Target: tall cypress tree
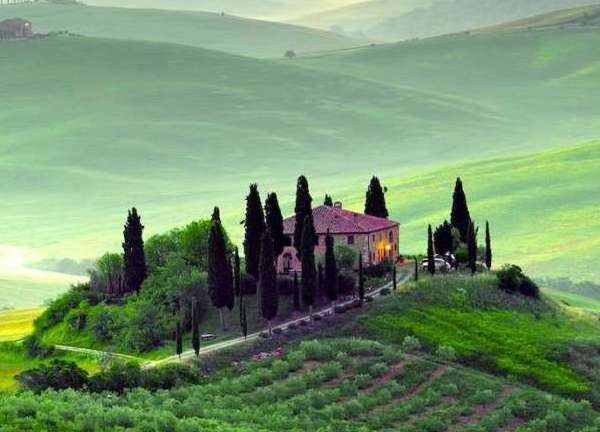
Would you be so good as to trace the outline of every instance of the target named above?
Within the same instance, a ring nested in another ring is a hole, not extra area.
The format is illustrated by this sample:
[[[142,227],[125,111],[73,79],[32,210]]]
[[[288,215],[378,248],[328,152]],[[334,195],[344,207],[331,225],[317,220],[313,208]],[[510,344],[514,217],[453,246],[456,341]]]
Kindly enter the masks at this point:
[[[316,283],[315,298],[318,298],[323,297],[325,288],[324,273],[323,265],[320,261],[317,265],[317,274]]]
[[[181,320],[178,315],[176,323],[175,340],[176,338],[176,353],[181,359],[181,355],[183,351],[182,330],[181,324]]]
[[[334,239],[328,231],[326,238],[325,267],[325,287],[327,298],[334,304],[338,296],[338,276],[337,265],[334,250]]]
[[[396,291],[397,289],[397,270],[396,263],[393,263],[392,273],[393,285],[393,290]]]
[[[274,256],[276,260],[283,252],[285,244],[285,240],[282,214],[276,193],[272,193],[267,196],[265,203],[265,211],[266,227],[270,230],[274,245]]]
[[[334,204],[331,196],[327,194],[326,193],[324,201],[324,205],[329,207],[333,207]]]
[[[469,227],[471,223],[471,219],[466,197],[461,179],[457,178],[453,195],[453,201],[451,213],[451,224],[459,230],[462,241],[466,243],[468,235]]]
[[[435,260],[434,247],[433,240],[432,227],[430,224],[428,227],[428,237],[427,248],[428,266],[428,270],[431,275],[434,275],[436,270],[435,265]]]
[[[298,273],[294,271],[293,288],[293,307],[295,311],[299,311],[300,309],[300,291],[298,277]]]
[[[221,224],[220,211],[219,207],[215,206],[213,210],[213,215],[212,213],[211,220],[213,221],[217,221]]]
[[[196,298],[192,298],[191,309],[192,334],[192,346],[194,350],[196,357],[199,357],[200,349],[200,341],[199,318],[199,312]]]
[[[228,260],[226,244],[223,230],[219,221],[212,221],[210,229],[208,245],[208,273],[207,277],[208,291],[212,304],[219,310],[222,329],[225,329],[225,324],[223,308],[228,307],[233,307],[233,300],[234,296],[232,275]]]
[[[486,221],[486,253],[485,257],[486,267],[490,270],[491,270],[492,264],[492,260],[493,256],[491,244],[491,239],[489,223],[490,222]]]
[[[261,241],[263,233],[265,230],[265,221],[263,209],[257,184],[251,184],[249,193],[246,199],[245,235],[244,244],[245,261],[246,267],[246,272],[258,279],[259,275],[258,267],[259,267]]]
[[[243,293],[241,293],[240,296],[239,300],[240,316],[240,325],[242,337],[243,336],[246,340],[248,333],[247,312],[246,307],[246,303],[244,299]]]
[[[366,194],[365,207],[365,214],[366,214],[382,218],[388,218],[389,214],[386,205],[384,189],[382,187],[378,178],[374,176],[371,180]]]
[[[241,297],[243,293],[241,287],[241,266],[239,254],[239,251],[237,247],[234,248],[233,269],[233,277],[234,295]]]
[[[273,240],[268,228],[264,233],[262,238],[260,264],[259,265],[259,276],[260,298],[261,313],[264,319],[268,321],[269,335],[272,333],[271,321],[277,316],[278,308],[278,296],[276,278],[276,270],[274,264],[274,251]]]
[[[477,260],[477,237],[478,229],[475,228],[474,223],[471,223],[469,227],[467,239],[468,259],[468,265],[472,275],[476,274],[477,266],[476,268]]]
[[[135,207],[129,211],[126,223],[124,227],[124,240],[122,244],[123,250],[123,256],[126,285],[129,292],[134,291],[139,293],[141,286],[147,275],[147,271],[145,259],[143,236],[142,235],[144,227],[141,223],[141,219]]]
[[[358,279],[358,294],[360,302],[361,307],[362,306],[365,296],[364,278],[363,271],[363,258],[362,253],[359,253],[359,258]]]
[[[309,219],[309,225],[311,229],[311,233],[314,243],[315,232],[312,211],[312,198],[309,189],[308,182],[305,176],[299,176],[297,184],[295,210],[295,220],[294,239],[293,244],[299,257],[301,256],[302,242],[304,226],[307,216]]]
[[[414,274],[415,281],[418,281],[419,279],[419,269],[418,258],[416,255],[414,258],[414,268],[415,276]]]
[[[309,313],[312,318],[312,309],[315,298],[315,284],[316,274],[314,250],[314,237],[312,223],[312,218],[308,214],[304,220],[304,227],[302,235],[301,250],[301,264],[302,270],[301,274],[302,290],[302,296],[304,304],[309,307]]]

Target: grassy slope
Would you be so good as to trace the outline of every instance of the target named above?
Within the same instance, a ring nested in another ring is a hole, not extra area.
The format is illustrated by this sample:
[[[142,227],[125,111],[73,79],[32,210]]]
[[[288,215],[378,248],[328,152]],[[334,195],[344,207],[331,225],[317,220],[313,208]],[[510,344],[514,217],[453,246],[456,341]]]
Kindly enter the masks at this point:
[[[568,308],[576,311],[600,313],[600,301],[595,299],[572,293],[565,292],[553,289],[544,288],[544,293],[551,297],[557,302],[567,307]]]
[[[0,342],[11,341],[20,339],[29,334],[33,329],[33,320],[39,316],[43,312],[43,308],[34,308],[32,309],[23,309],[15,311],[10,310],[4,311],[0,311]]]
[[[133,9],[102,7],[89,7],[68,5],[36,4],[31,3],[0,8],[0,19],[18,16],[32,20],[35,32],[44,33],[54,31],[65,30],[86,36],[176,43],[218,50],[231,53],[256,57],[282,57],[287,50],[292,49],[299,53],[304,52],[341,49],[364,44],[364,42],[328,32],[284,24],[240,18],[232,16],[210,13],[183,11],[170,11],[150,9]]]

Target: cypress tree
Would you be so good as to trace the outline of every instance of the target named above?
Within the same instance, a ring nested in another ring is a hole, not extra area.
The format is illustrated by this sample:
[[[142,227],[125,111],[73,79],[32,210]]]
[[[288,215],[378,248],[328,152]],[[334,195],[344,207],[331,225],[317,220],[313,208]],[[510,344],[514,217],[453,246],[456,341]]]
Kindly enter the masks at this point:
[[[178,318],[176,324],[175,339],[176,337],[176,353],[181,359],[181,355],[183,351],[182,331],[181,324],[179,317]]]
[[[213,213],[211,217],[211,221],[217,221],[221,224],[220,211],[219,207],[215,206],[213,210]]]
[[[333,207],[334,204],[331,196],[327,194],[326,193],[324,201],[324,205],[329,207]]]
[[[315,297],[318,298],[322,298],[324,293],[325,288],[324,275],[324,271],[323,266],[321,262],[320,261],[317,265],[316,293]]]
[[[418,258],[416,255],[414,258],[415,265],[414,263],[415,279],[415,281],[418,281],[419,279],[419,269]]]
[[[490,270],[491,270],[492,264],[492,260],[493,256],[491,244],[491,239],[489,223],[490,222],[486,221],[486,257],[485,255],[486,267]]]
[[[466,197],[461,179],[457,178],[453,195],[453,201],[451,215],[451,224],[459,230],[462,242],[467,242],[469,227],[471,223],[471,219],[469,211]]]
[[[307,216],[310,221],[309,225],[311,229],[311,233],[314,243],[315,232],[312,211],[312,198],[309,189],[308,182],[305,176],[299,176],[297,184],[295,210],[295,219],[294,238],[293,245],[296,250],[299,257],[301,256],[302,243],[304,226]]]
[[[141,219],[135,207],[129,211],[126,223],[123,230],[124,240],[122,244],[123,250],[123,255],[125,279],[128,292],[135,291],[139,293],[141,286],[147,275],[147,271],[145,259],[143,236],[142,235],[144,227],[141,223]]]
[[[239,304],[240,310],[240,324],[242,336],[246,339],[248,334],[247,312],[246,307],[246,303],[244,300],[243,292],[240,296]]]
[[[257,184],[251,184],[249,193],[246,199],[245,235],[244,244],[245,261],[246,267],[246,272],[258,279],[259,275],[258,267],[259,267],[261,240],[265,227],[265,221],[263,209]]]
[[[300,293],[298,277],[298,273],[294,271],[293,290],[293,307],[295,311],[299,311],[300,309]]]
[[[388,218],[389,214],[387,208],[386,209],[385,193],[377,177],[373,177],[370,182],[366,195],[365,206],[365,214],[366,214],[382,218]]]
[[[454,252],[454,245],[455,241],[453,233],[453,227],[448,221],[444,221],[444,223],[436,228],[434,235],[434,242],[435,250],[437,253],[442,255],[448,252]]]
[[[211,299],[212,304],[219,310],[222,329],[225,329],[225,323],[223,311],[225,307],[232,308],[234,296],[232,276],[227,254],[226,244],[223,230],[219,221],[212,221],[210,229],[208,244],[208,271],[207,277],[208,293]]]
[[[285,244],[285,240],[282,214],[276,193],[272,193],[267,196],[265,203],[265,211],[266,227],[270,230],[272,238],[273,238],[275,263],[277,259],[283,252]]]
[[[468,259],[468,266],[471,271],[471,274],[474,275],[477,269],[476,267],[477,259],[477,235],[478,229],[476,230],[474,225],[472,222],[469,227],[467,239]]]
[[[337,300],[338,294],[338,276],[337,265],[334,250],[334,239],[328,231],[326,238],[325,267],[325,286],[327,298],[333,303]]]
[[[241,266],[239,254],[239,251],[237,247],[234,248],[233,277],[234,295],[237,296],[242,297],[243,294],[241,288]]]
[[[362,253],[359,253],[359,259],[358,280],[358,294],[361,307],[363,303],[365,295],[364,278],[363,273],[363,258]]]
[[[278,296],[276,278],[276,271],[273,258],[274,252],[273,240],[270,232],[267,228],[263,235],[261,247],[261,253],[259,269],[259,280],[261,305],[261,313],[264,319],[268,321],[269,335],[273,334],[272,333],[271,321],[277,316],[278,308]]]
[[[435,259],[432,230],[432,226],[430,224],[428,227],[428,239],[427,248],[428,266],[428,270],[431,275],[434,275],[436,270],[435,265]]]
[[[200,347],[200,341],[199,318],[199,313],[196,299],[194,298],[192,299],[191,310],[192,332],[192,346],[194,350],[195,354],[197,358],[199,357]]]
[[[302,290],[302,296],[304,304],[309,307],[309,313],[312,318],[312,309],[315,298],[315,283],[316,275],[314,249],[315,245],[312,224],[312,219],[308,214],[304,220],[304,227],[302,235],[301,250],[301,264],[302,270],[301,274]]]
[[[394,262],[392,270],[393,286],[393,290],[396,291],[397,289],[397,270],[396,265]]]

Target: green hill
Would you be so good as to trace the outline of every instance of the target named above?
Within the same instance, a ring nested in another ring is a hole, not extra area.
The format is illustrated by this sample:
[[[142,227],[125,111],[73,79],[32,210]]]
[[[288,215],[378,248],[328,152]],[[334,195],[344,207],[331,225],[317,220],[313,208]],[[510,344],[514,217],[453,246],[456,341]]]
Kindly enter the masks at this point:
[[[0,20],[13,17],[23,17],[32,21],[35,33],[44,33],[65,30],[78,34],[95,37],[176,43],[218,50],[235,54],[259,57],[282,57],[286,51],[292,49],[299,53],[314,51],[340,49],[360,45],[365,43],[344,36],[328,32],[290,25],[242,18],[205,12],[171,11],[152,9],[132,9],[109,7],[97,7],[78,5],[61,5],[45,3],[29,3],[0,8]]]

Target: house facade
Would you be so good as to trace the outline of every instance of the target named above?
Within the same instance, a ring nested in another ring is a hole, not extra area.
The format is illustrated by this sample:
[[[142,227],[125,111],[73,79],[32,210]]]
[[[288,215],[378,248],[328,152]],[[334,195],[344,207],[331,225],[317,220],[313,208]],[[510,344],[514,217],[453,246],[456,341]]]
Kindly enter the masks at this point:
[[[334,239],[334,245],[346,245],[362,255],[365,266],[375,265],[387,259],[394,259],[398,256],[399,246],[399,223],[394,221],[363,214],[343,209],[342,204],[338,202],[332,207],[323,205],[312,209],[315,229],[318,238],[318,242],[315,247],[315,255],[317,259],[325,254],[325,240],[328,230]],[[284,234],[286,238],[286,246],[283,252],[278,258],[278,273],[285,273],[301,272],[301,263],[293,246],[293,239],[296,222],[295,217],[293,216],[284,220]]]
[[[0,39],[11,39],[28,38],[33,36],[32,24],[30,21],[19,18],[14,18],[0,21]]]

